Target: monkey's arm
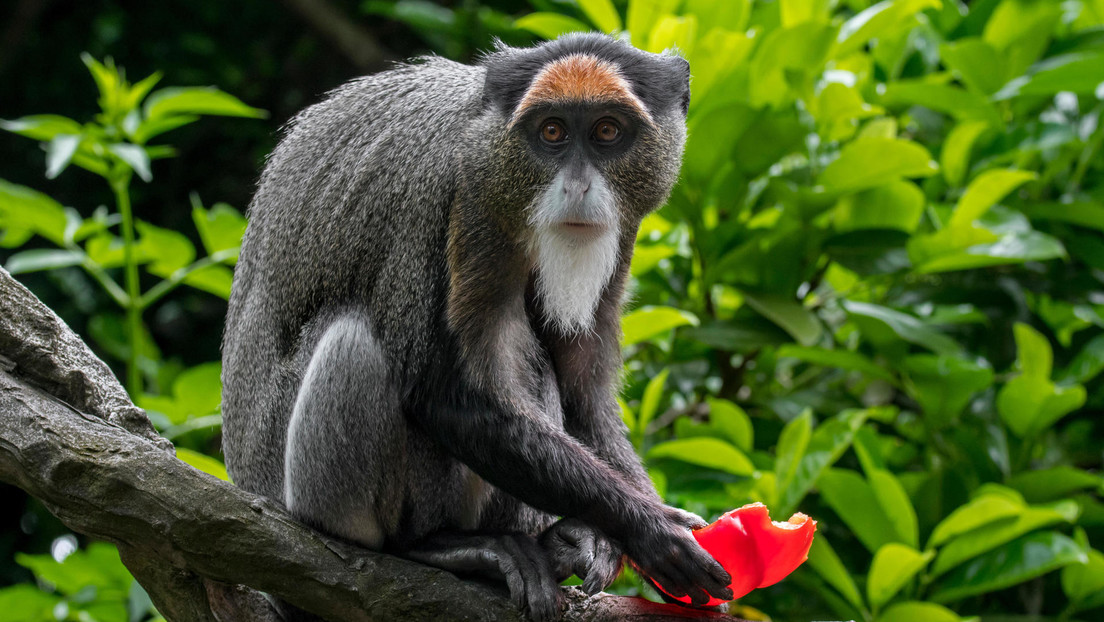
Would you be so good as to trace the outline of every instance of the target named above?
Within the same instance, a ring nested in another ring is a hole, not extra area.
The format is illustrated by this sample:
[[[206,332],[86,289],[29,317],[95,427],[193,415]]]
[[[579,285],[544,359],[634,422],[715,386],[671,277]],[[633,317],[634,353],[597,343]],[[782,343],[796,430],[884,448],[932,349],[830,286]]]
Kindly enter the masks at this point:
[[[490,483],[533,506],[555,514],[578,518],[619,540],[637,565],[675,595],[689,595],[695,603],[705,603],[709,594],[723,599],[730,595],[728,574],[693,539],[679,511],[664,506],[654,495],[646,495],[577,440],[532,413],[519,411],[520,404],[503,404],[467,385],[448,391],[448,397],[419,410],[418,422],[427,434]]]

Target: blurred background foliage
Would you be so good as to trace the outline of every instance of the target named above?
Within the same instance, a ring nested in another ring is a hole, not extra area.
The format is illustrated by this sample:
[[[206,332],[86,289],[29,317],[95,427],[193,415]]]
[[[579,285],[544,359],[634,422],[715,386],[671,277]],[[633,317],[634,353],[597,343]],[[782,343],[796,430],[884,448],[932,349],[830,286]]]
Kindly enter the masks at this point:
[[[214,0],[162,7],[127,1],[77,3],[19,0],[0,10],[0,118],[0,261],[87,338],[189,463],[221,477],[218,348],[230,276],[253,184],[282,123],[333,86],[394,59],[430,52],[469,63],[497,37],[519,46],[575,30],[609,31],[648,51],[676,48],[692,63],[692,96],[683,176],[666,206],[644,221],[634,259],[632,296],[625,318],[624,418],[633,442],[668,501],[710,517],[750,501],[764,501],[779,520],[800,509],[820,521],[809,562],[783,583],[742,598],[737,611],[750,618],[784,620],[951,621],[978,615],[984,622],[1097,620],[1104,614],[1104,391],[1104,156],[1104,2],[1097,0],[742,0],[404,0],[247,2],[229,6]],[[144,620],[156,615],[110,546],[77,538],[19,490],[4,487],[0,522],[0,620]],[[647,593],[627,572],[614,591]]]

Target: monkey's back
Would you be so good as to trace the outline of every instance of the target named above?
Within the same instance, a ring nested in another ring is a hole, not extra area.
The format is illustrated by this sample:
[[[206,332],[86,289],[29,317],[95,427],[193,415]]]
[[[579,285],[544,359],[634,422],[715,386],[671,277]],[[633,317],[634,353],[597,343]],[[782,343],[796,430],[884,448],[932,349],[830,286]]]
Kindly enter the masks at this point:
[[[250,208],[250,220],[235,273],[223,345],[223,381],[224,449],[230,473],[240,487],[281,500],[285,436],[296,394],[314,344],[331,316],[352,310],[365,311],[401,387],[417,378],[437,337],[447,284],[445,252],[448,215],[456,185],[456,152],[467,128],[479,114],[485,70],[432,58],[348,83],[296,117],[267,163]]]

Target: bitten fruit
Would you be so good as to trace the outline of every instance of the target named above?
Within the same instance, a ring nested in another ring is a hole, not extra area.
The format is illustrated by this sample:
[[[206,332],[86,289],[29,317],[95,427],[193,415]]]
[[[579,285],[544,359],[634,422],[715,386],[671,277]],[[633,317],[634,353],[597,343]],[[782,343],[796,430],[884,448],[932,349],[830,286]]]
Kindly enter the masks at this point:
[[[731,587],[734,599],[740,598],[754,589],[773,585],[788,575],[807,559],[816,527],[816,521],[801,513],[796,513],[786,522],[771,522],[768,509],[763,503],[753,503],[728,512],[713,523],[692,533],[700,545],[715,558],[732,577]],[[712,598],[705,606],[716,606],[726,601]],[[689,596],[675,597],[680,602],[690,603]]]

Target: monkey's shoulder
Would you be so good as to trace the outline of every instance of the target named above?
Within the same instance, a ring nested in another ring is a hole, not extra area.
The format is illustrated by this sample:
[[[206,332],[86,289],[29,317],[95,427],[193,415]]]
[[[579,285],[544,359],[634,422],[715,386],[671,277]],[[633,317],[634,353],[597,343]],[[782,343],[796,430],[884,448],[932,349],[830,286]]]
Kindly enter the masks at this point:
[[[364,122],[386,121],[392,124],[406,120],[469,116],[477,114],[481,100],[486,71],[483,67],[466,65],[436,57],[427,57],[403,64],[386,71],[353,80],[330,92],[324,101],[304,111],[294,123],[298,126],[316,116],[341,116],[345,121]]]

